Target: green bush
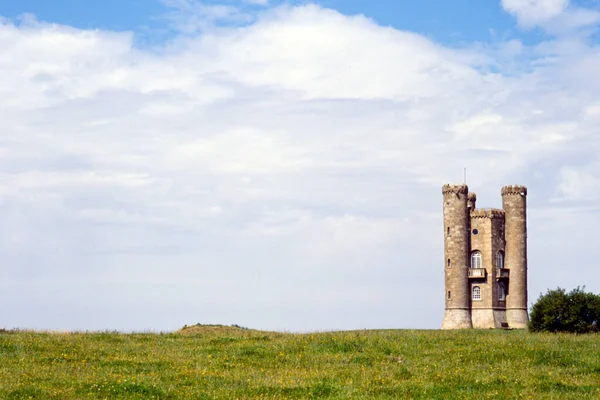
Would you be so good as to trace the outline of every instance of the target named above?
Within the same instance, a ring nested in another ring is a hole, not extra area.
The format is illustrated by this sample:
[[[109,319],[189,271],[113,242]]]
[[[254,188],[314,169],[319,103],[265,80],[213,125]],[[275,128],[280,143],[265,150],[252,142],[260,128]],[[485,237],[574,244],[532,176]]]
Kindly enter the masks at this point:
[[[559,288],[553,290],[549,290],[546,294],[541,295],[533,306],[530,315],[529,329],[533,332],[554,332],[587,333],[599,331],[600,313],[600,296],[592,293],[586,293],[583,288],[578,287],[567,294],[565,289]]]

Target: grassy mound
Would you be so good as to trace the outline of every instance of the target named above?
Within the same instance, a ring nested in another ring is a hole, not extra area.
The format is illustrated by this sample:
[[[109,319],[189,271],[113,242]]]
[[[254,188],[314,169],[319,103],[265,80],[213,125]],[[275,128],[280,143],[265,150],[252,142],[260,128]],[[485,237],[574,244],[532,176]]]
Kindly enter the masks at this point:
[[[168,334],[74,333],[64,334],[17,331],[0,332],[0,399],[7,399],[246,399],[254,398],[405,399],[524,398],[541,399],[600,399],[600,335],[584,335],[579,336],[535,334],[519,331],[429,331],[395,330],[288,334],[259,331],[233,326],[195,325]]]

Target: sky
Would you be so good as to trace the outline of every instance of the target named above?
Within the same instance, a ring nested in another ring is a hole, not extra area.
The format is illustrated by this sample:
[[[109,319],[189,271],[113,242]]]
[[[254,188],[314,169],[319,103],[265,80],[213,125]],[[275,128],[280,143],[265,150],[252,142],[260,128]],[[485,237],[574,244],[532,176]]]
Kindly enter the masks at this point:
[[[528,186],[529,303],[549,289],[582,287],[599,294],[597,227],[600,222],[600,48],[599,44],[600,4],[597,0],[401,1],[283,1],[107,0],[99,3],[68,0],[0,0],[0,311],[0,327],[53,330],[171,331],[190,324],[236,324],[252,328],[296,332],[353,329],[400,328],[439,329],[444,313],[444,265],[441,185],[462,182],[465,166],[470,190],[478,194],[478,207],[501,207],[500,188],[514,183]]]

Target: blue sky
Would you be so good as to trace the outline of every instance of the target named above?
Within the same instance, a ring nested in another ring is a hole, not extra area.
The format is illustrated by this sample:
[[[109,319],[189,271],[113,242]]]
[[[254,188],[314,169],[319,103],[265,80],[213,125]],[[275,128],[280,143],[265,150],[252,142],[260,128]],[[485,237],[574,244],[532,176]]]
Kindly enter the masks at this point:
[[[388,25],[399,29],[419,32],[444,43],[453,44],[476,41],[495,41],[501,38],[518,36],[526,40],[534,40],[540,37],[540,33],[516,31],[514,19],[504,11],[499,3],[491,1],[458,0],[450,2],[435,0],[410,1],[334,0],[315,1],[323,7],[335,9],[345,14],[361,14],[373,19],[382,25]],[[26,13],[34,14],[41,20],[87,29],[131,30],[141,38],[152,38],[152,43],[173,36],[164,34],[162,30],[166,28],[164,16],[170,10],[166,4],[158,0],[108,0],[100,2],[87,2],[76,0],[56,0],[51,2],[40,0],[24,0],[20,1],[0,0],[0,15],[14,19]],[[212,0],[203,3],[208,4],[225,4],[256,11],[264,7],[237,1],[220,2]],[[304,4],[308,2],[292,1],[287,4]],[[272,1],[271,6],[285,3],[280,1]]]
[[[151,0],[65,1],[0,1],[0,256],[0,328],[70,329],[171,330],[196,322],[235,324],[261,329],[298,331],[376,328],[439,328],[444,310],[441,185],[462,180],[465,166],[480,207],[501,207],[500,188],[511,183],[528,185],[529,267],[530,303],[546,288],[583,286],[600,293],[597,263],[600,255],[595,228],[599,223],[600,181],[600,87],[599,4],[596,0],[400,1],[329,1],[315,2]]]
[[[111,0],[100,2],[86,2],[75,0],[60,0],[51,2],[39,0],[26,0],[17,2],[4,0],[0,4],[0,9],[4,17],[16,18],[23,14],[28,13],[36,15],[38,19],[82,28],[122,30],[136,30],[140,27],[153,24],[154,18],[164,12],[164,7],[160,2],[137,0],[127,0],[123,1]]]

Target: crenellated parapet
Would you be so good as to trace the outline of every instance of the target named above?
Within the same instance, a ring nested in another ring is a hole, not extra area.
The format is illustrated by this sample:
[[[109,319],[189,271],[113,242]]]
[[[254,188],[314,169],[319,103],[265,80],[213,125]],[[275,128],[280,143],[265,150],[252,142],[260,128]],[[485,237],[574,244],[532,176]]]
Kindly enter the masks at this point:
[[[502,187],[501,191],[501,195],[503,196],[508,195],[527,195],[527,187],[522,185],[508,185],[510,186],[506,186]]]
[[[444,195],[449,194],[462,194],[467,195],[468,191],[468,186],[464,184],[447,184],[442,186],[442,192]]]
[[[470,216],[472,218],[479,218],[500,219],[504,219],[505,217],[505,211],[500,209],[476,209],[471,211]]]

